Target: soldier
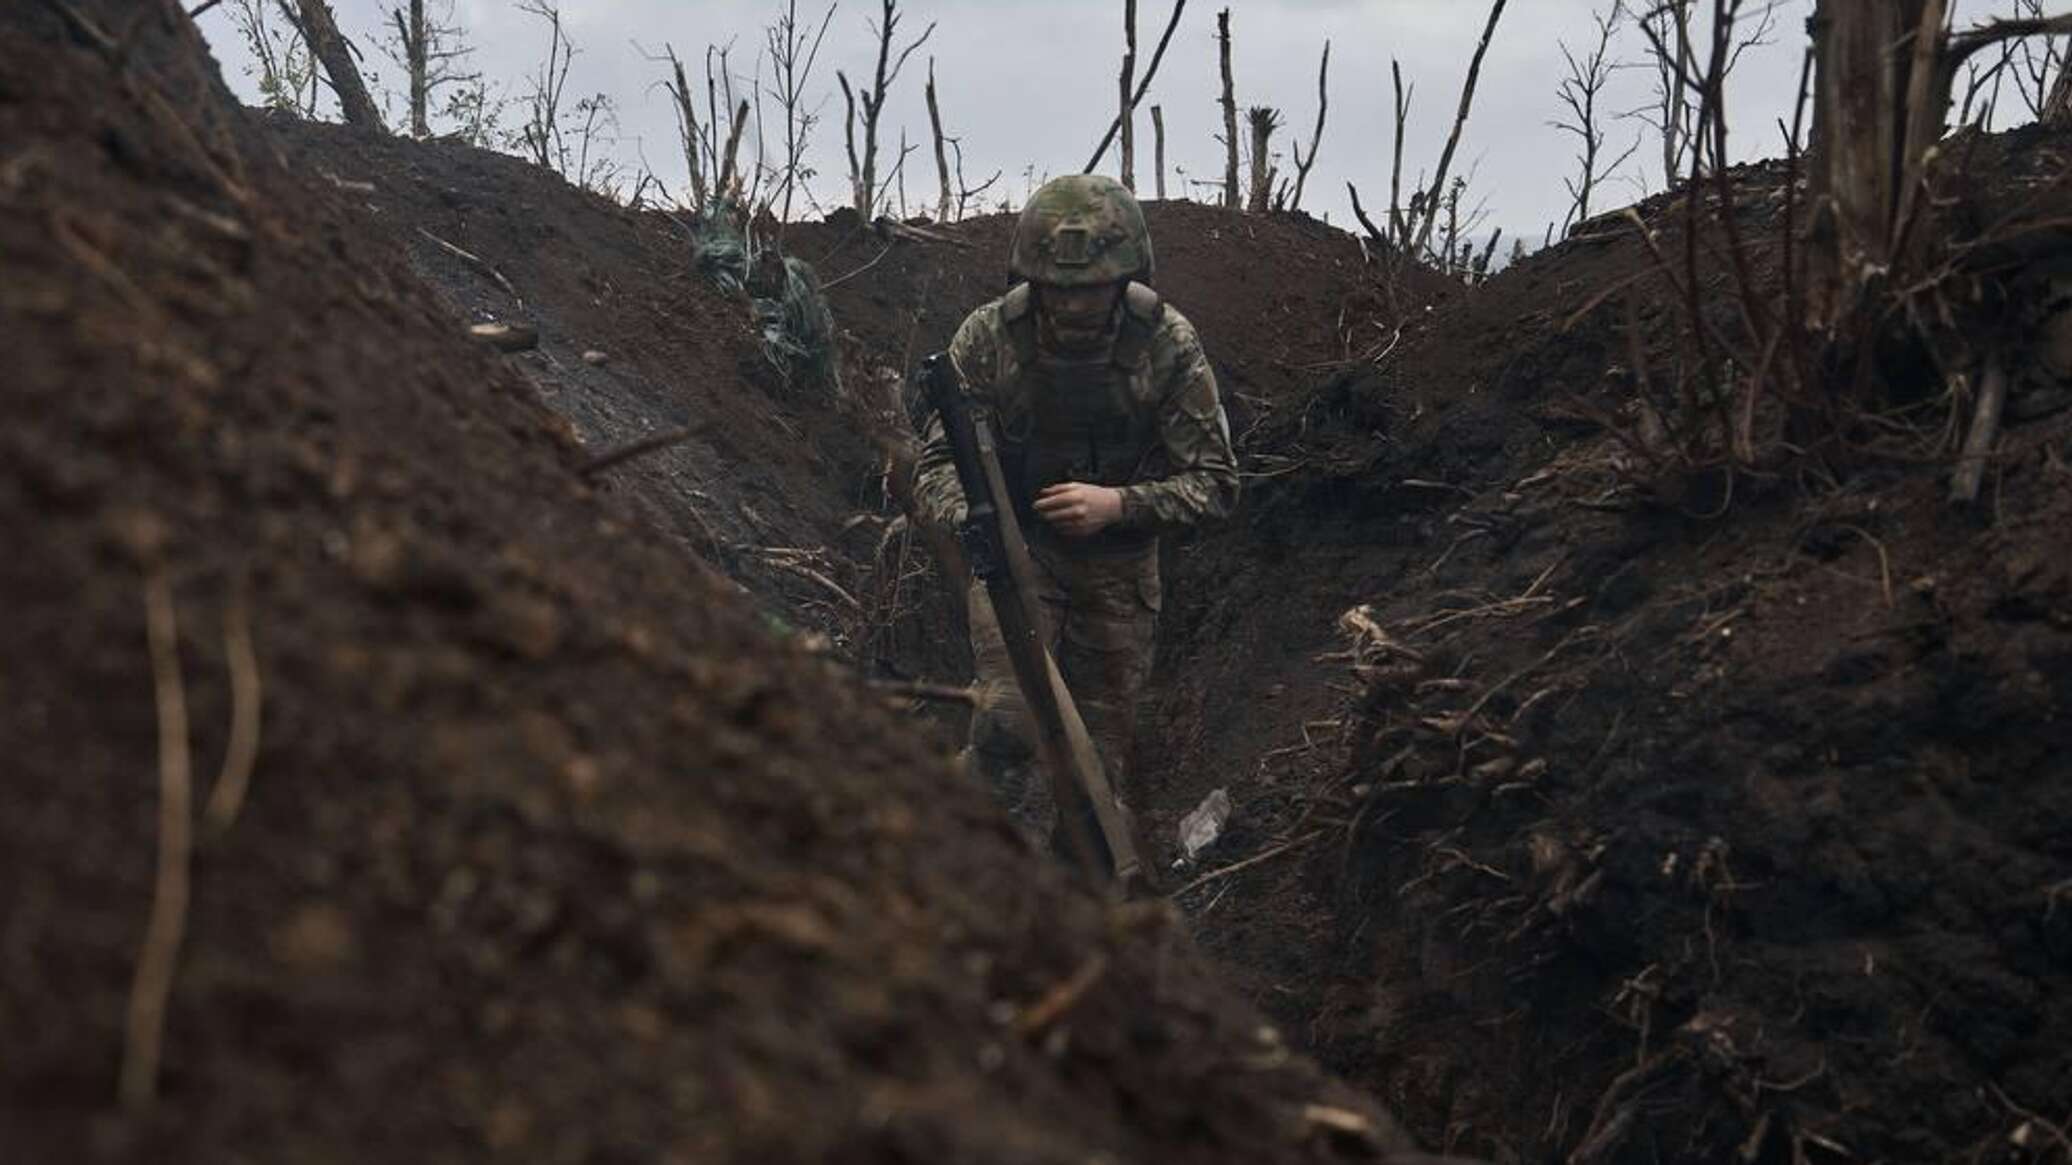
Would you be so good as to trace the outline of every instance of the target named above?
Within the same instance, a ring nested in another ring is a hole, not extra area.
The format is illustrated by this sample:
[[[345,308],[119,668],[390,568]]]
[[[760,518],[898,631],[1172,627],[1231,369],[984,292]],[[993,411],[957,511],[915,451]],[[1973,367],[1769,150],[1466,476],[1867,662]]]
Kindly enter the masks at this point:
[[[1227,421],[1212,372],[1192,325],[1152,289],[1153,254],[1141,207],[1125,186],[1104,177],[1084,175],[1052,179],[1034,195],[1016,225],[1009,265],[1014,287],[965,318],[948,351],[969,393],[994,413],[1006,475],[1038,573],[1051,649],[1119,794],[1130,757],[1136,699],[1150,667],[1160,590],[1158,535],[1229,515],[1240,485]],[[1054,824],[1049,786],[1037,767],[1029,720],[986,591],[974,582],[966,604],[981,695],[965,756],[1027,832],[1040,835]],[[929,415],[914,493],[923,516],[954,528],[964,520],[964,499],[940,420]]]

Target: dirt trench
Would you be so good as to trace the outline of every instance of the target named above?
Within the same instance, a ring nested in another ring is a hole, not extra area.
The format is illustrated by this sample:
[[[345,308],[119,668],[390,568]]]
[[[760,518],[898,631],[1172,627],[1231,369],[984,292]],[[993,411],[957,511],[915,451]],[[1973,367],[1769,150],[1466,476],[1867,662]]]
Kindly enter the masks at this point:
[[[1415,1160],[1389,1115],[1323,1073],[1214,979],[1169,907],[1107,905],[1032,853],[932,740],[824,648],[854,612],[770,552],[807,536],[876,538],[823,491],[790,489],[801,460],[865,457],[765,378],[726,405],[717,375],[756,363],[738,304],[670,271],[650,226],[589,203],[627,229],[626,268],[550,262],[565,223],[506,205],[444,208],[514,223],[474,235],[425,228],[501,269],[507,289],[466,262],[430,287],[419,273],[454,254],[402,225],[404,199],[444,195],[341,153],[332,165],[235,107],[177,4],[79,0],[0,11],[0,327],[10,355],[0,450],[0,748],[8,758],[0,857],[0,1144],[20,1160],[1089,1161]],[[467,314],[515,291],[544,323],[539,355],[503,358],[459,338]],[[709,431],[627,477],[584,478],[599,446],[678,418]],[[172,967],[167,992],[136,976],[140,962]],[[447,163],[398,145],[403,167]]]
[[[1168,771],[1192,774],[1233,755],[1256,761],[1238,808],[1258,832],[1233,844],[1305,846],[1214,897],[1182,898],[1203,944],[1326,1063],[1390,1101],[1429,1145],[1503,1161],[2066,1160],[2072,1064],[2065,1056],[2072,949],[2064,733],[2072,608],[2060,522],[2072,498],[2066,414],[2039,408],[2007,434],[1983,505],[1949,504],[1943,456],[1859,456],[1836,474],[1744,478],[1732,500],[1700,481],[1651,495],[1597,419],[1631,407],[1631,317],[1656,376],[1674,366],[1679,309],[1634,231],[1598,229],[1539,255],[1412,323],[1391,359],[1322,385],[1296,424],[1262,428],[1253,447],[1302,465],[1253,489],[1242,535],[1201,545],[1178,582],[1160,665],[1169,683],[1193,673],[1246,677],[1248,683],[1166,689]],[[2067,138],[2030,130],[1951,143],[1943,229],[1994,271],[1952,295],[1990,306],[1963,320],[1973,343],[2034,352],[2069,238],[2062,225]],[[1773,279],[1785,206],[1781,166],[1738,171],[1736,215],[1755,240],[1759,279]],[[1673,251],[1683,200],[1658,197],[1638,209]],[[1890,391],[1924,381],[1917,351],[1881,355]],[[1717,265],[1706,278],[1708,303],[1731,312],[1733,279]],[[2034,364],[2024,375],[2040,401],[2062,386]]]
[[[1132,791],[1158,859],[1174,858],[1173,825],[1213,787],[1229,788],[1239,806],[1225,838],[1170,884],[1255,857],[1265,861],[1180,896],[1187,929],[1233,983],[1299,1043],[1394,1105],[1426,1143],[1499,1160],[1814,1159],[1839,1152],[1910,1161],[2048,1143],[2063,1062],[2055,1057],[2065,843],[2055,810],[2055,746],[2026,739],[2056,723],[2062,598],[2048,566],[2065,426],[2048,418],[2016,431],[1988,517],[1950,511],[1932,470],[1875,466],[1843,485],[1755,486],[1726,520],[1693,518],[1634,495],[1583,398],[1616,409],[1625,346],[1614,288],[1646,272],[1637,240],[1593,231],[1471,292],[1417,275],[1391,299],[1347,236],[1299,218],[1245,218],[1186,204],[1152,204],[1164,292],[1202,327],[1246,455],[1247,503],[1234,525],[1166,546],[1169,603]],[[999,287],[1007,219],[994,217],[901,239],[848,218],[788,228],[785,244],[830,279],[851,384],[882,384]],[[878,673],[961,680],[956,614],[922,555],[907,547],[895,630],[847,656]],[[800,497],[827,496],[830,472],[877,532],[896,515],[853,428],[851,454],[810,464],[794,484]],[[1748,227],[1776,229],[1775,167],[1746,171]],[[831,571],[863,591],[883,575],[882,546],[833,556]],[[2010,142],[1981,168],[2033,183],[2037,142]],[[800,409],[751,353],[739,363],[751,400]],[[1354,609],[1422,657],[1389,659],[1373,633],[1340,623]],[[1658,297],[1639,312],[1665,359],[1674,312]],[[807,587],[764,595],[790,621],[816,618]],[[1975,763],[2006,773],[1984,791],[1963,775]],[[1677,206],[1658,199],[1643,214],[1673,231]],[[796,530],[825,544],[853,516]],[[1950,805],[1951,823],[1922,818],[1919,798]],[[460,293],[485,294],[479,276],[452,269]],[[1926,863],[1946,871],[1933,891],[1910,872]],[[1917,792],[1887,799],[1879,773]]]
[[[1218,785],[1238,804],[1227,836],[1172,882],[1262,856],[1153,917],[1102,911],[1029,856],[941,762],[956,732],[860,690],[853,675],[961,680],[957,615],[882,482],[885,381],[1002,284],[1003,218],[899,241],[849,218],[787,230],[785,248],[817,265],[843,330],[844,402],[777,374],[734,297],[692,274],[676,227],[584,196],[511,159],[239,116],[169,8],[81,5],[143,51],[116,66],[37,10],[7,19],[0,116],[26,149],[0,160],[8,268],[46,273],[0,291],[21,377],[0,518],[25,549],[0,569],[7,656],[51,665],[0,670],[0,729],[27,777],[10,786],[0,1029],[35,1033],[7,1070],[3,1136],[58,1157],[350,1156],[368,1145],[421,1157],[853,1160],[1307,1159],[1394,1152],[1392,1125],[1288,1051],[1300,1047],[1396,1110],[1426,1146],[1510,1161],[2056,1161],[2065,1151],[2072,863],[2064,764],[2072,601],[2062,546],[2068,422],[2048,415],[2012,430],[1984,508],[1951,509],[1932,463],[1869,462],[1844,478],[1755,482],[1723,518],[1641,496],[1594,417],[1624,404],[1622,287],[1635,288],[1651,350],[1667,359],[1676,318],[1632,235],[1590,230],[1471,291],[1414,275],[1387,295],[1348,236],[1307,220],[1153,204],[1163,291],[1202,328],[1241,439],[1248,498],[1233,525],[1165,547],[1170,599],[1135,772],[1153,852],[1169,861],[1175,819]],[[199,854],[194,932],[173,997],[164,1102],[139,1119],[110,1108],[127,980],[151,887],[156,747],[141,595],[162,576],[183,614],[196,752],[211,777],[233,719],[228,637],[243,623],[259,641],[268,725],[247,813]],[[2029,133],[1985,145],[1952,231],[2032,216],[2021,263],[2051,254],[2063,141]],[[538,352],[499,359],[453,342],[462,319],[524,317],[542,328]],[[578,471],[601,448],[680,424],[691,440],[586,482]],[[1778,229],[1776,168],[1741,174],[1750,232]],[[1673,232],[1676,206],[1655,199],[1642,215]],[[1228,1004],[1219,977],[1273,1020]]]
[[[1699,478],[1650,491],[1600,419],[1632,408],[1634,344],[1659,376],[1678,360],[1679,302],[1638,235],[1610,218],[1472,291],[1421,280],[1386,296],[1347,238],[1300,220],[1240,218],[1179,204],[1150,207],[1167,295],[1200,323],[1241,434],[1248,498],[1233,526],[1166,547],[1169,599],[1134,788],[1159,856],[1173,857],[1172,825],[1211,788],[1228,787],[1238,806],[1229,832],[1193,871],[1265,859],[1179,897],[1193,934],[1245,993],[1327,1064],[1392,1103],[1428,1145],[1502,1161],[2059,1160],[2071,1154],[2065,989],[2072,966],[2072,829],[2066,821],[2065,711],[2072,608],[2058,523],[2072,496],[2066,415],[2041,409],[2009,432],[1983,506],[1947,502],[1942,455],[1854,456],[1829,472],[1743,477],[1736,497]],[[2052,275],[2072,246],[2061,223],[2067,139],[2033,130],[1953,141],[1942,229],[1991,274],[1954,281],[1970,343],[2033,351]],[[994,287],[1005,221],[953,230],[969,247],[896,245],[847,223],[805,232],[805,249],[836,271],[867,270],[835,292],[840,312],[882,354],[925,348]],[[1782,165],[1736,172],[1736,220],[1754,240],[1753,277],[1774,293],[1787,205]],[[1942,391],[1918,350],[1880,355],[1886,392]],[[1686,200],[1662,196],[1637,209],[1673,255]],[[1722,259],[1703,274],[1706,310],[1730,317],[1736,280]],[[949,318],[909,315],[948,285]],[[2063,394],[2032,366],[2030,388]]]

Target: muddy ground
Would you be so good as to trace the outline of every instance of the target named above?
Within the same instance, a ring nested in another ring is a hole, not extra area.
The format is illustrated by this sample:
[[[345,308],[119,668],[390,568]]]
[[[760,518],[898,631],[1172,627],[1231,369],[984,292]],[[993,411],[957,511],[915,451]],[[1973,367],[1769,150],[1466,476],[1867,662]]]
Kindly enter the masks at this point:
[[[7,609],[0,732],[13,754],[0,1027],[35,1035],[6,1060],[9,1126],[51,1154],[340,1156],[367,1143],[413,1156],[746,1159],[1270,1160],[1366,1149],[1332,1112],[1385,1120],[1282,1049],[1293,1043],[1387,1106],[1428,1146],[1500,1161],[2072,1161],[2072,852],[2064,710],[2072,685],[2069,421],[2048,414],[2011,428],[1977,507],[1944,500],[1946,457],[1855,454],[1803,471],[1654,490],[1598,420],[1630,414],[1629,297],[1651,364],[1674,361],[1678,313],[1636,232],[1602,221],[1477,288],[1374,266],[1353,237],[1308,219],[1152,203],[1162,291],[1200,327],[1239,434],[1247,496],[1236,521],[1164,547],[1168,599],[1131,794],[1162,865],[1178,818],[1218,786],[1237,803],[1228,833],[1190,868],[1166,871],[1180,915],[1105,912],[1020,850],[988,805],[944,768],[958,715],[871,696],[861,678],[962,682],[961,614],[898,502],[899,374],[1004,282],[1005,217],[901,235],[846,217],[785,228],[780,246],[819,271],[840,334],[835,379],[782,368],[751,324],[747,299],[696,273],[682,224],[591,198],[509,157],[237,117],[181,26],[151,10],[124,40],[153,47],[114,66],[38,15],[11,17],[0,83],[7,266],[42,274],[0,290],[18,373],[0,516],[23,547],[0,571]],[[268,709],[249,808],[198,855],[193,931],[173,996],[164,1101],[141,1119],[111,1109],[125,995],[151,889],[157,755],[142,598],[149,578],[174,584],[203,792],[227,746],[226,633],[251,627]],[[2038,266],[2056,253],[2066,142],[2030,132],[1979,147],[1947,227],[1963,239],[2020,227],[1993,263]],[[1738,218],[1768,273],[1784,226],[1781,169],[1743,171]],[[501,358],[455,341],[459,324],[489,318],[537,325],[539,350]],[[585,478],[596,452],[677,425],[692,435],[669,451]],[[1193,945],[1284,1034],[1267,1042],[1188,954]],[[1064,1019],[1030,1026],[1059,984],[1093,983]],[[1678,206],[1657,198],[1640,213],[1673,239]],[[1733,284],[1714,263],[1704,292],[1724,312]],[[1902,353],[1881,374],[1919,380],[1920,360]],[[125,103],[65,104],[118,83]]]

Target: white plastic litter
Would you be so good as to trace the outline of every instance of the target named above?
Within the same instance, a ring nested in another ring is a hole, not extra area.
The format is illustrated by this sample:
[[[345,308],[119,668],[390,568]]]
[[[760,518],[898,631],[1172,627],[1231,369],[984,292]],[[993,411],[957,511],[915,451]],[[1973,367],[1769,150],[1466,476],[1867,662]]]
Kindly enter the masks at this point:
[[[1219,838],[1232,810],[1232,804],[1226,789],[1219,787],[1210,792],[1199,805],[1182,819],[1179,825],[1179,840],[1185,859],[1190,861]]]

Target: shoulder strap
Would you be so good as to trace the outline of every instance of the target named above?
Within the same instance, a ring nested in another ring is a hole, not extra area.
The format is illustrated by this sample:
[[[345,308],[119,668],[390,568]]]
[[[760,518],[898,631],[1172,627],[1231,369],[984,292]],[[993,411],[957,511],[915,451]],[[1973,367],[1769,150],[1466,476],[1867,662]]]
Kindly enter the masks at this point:
[[[1132,282],[1126,286],[1124,301],[1129,314],[1141,322],[1155,328],[1161,317],[1163,304],[1161,295],[1154,289],[1142,283]]]
[[[1156,290],[1138,281],[1127,284],[1124,295],[1124,316],[1113,351],[1114,363],[1125,368],[1133,367],[1146,351],[1163,318],[1164,308],[1162,298]]]
[[[1002,320],[1015,353],[1017,363],[1026,368],[1034,364],[1037,356],[1037,323],[1035,318],[1033,293],[1030,285],[1025,282],[1016,285],[1002,298],[1000,309]]]

